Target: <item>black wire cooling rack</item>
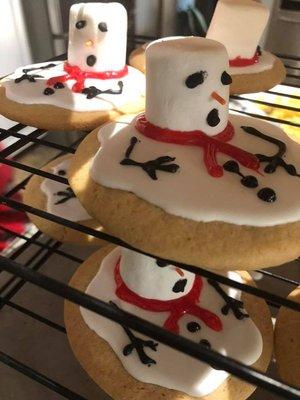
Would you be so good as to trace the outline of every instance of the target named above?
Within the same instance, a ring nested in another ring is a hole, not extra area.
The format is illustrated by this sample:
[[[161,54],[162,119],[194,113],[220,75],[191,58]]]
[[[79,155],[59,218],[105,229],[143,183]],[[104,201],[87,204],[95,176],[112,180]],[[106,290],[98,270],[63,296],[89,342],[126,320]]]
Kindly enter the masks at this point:
[[[18,312],[64,334],[66,333],[64,326],[56,323],[44,316],[16,303],[14,298],[23,286],[30,283],[124,325],[215,367],[229,372],[236,376],[268,391],[287,399],[300,399],[300,389],[288,385],[268,375],[257,371],[234,360],[208,349],[178,335],[173,334],[149,322],[121,310],[113,308],[108,304],[72,288],[58,280],[49,277],[39,271],[47,260],[54,254],[69,260],[77,266],[84,261],[80,258],[61,248],[62,243],[49,239],[45,241],[42,232],[38,231],[34,235],[24,234],[16,234],[7,228],[0,228],[4,233],[23,240],[23,244],[14,250],[6,257],[0,256],[0,273],[7,272],[12,275],[0,287],[0,322],[1,312],[4,307]],[[77,146],[86,134],[82,132],[72,144],[67,146],[53,142],[50,137],[44,138],[45,131],[32,128],[32,132],[25,136],[21,131],[26,127],[21,124],[17,124],[9,129],[0,129],[0,142],[10,137],[17,140],[0,152],[0,163],[9,165],[16,169],[24,171],[30,174],[18,183],[4,195],[0,197],[0,202],[14,209],[27,212],[76,230],[134,250],[139,251],[116,237],[100,232],[79,224],[31,207],[18,201],[13,200],[13,196],[24,188],[32,175],[38,175],[64,183],[68,183],[66,178],[54,175],[18,161],[13,158],[13,154],[26,148],[27,153],[37,146],[51,149],[56,152],[55,157],[65,154],[74,154]],[[185,264],[178,263],[173,260],[166,260],[185,269],[228,286],[236,288],[264,299],[274,309],[284,306],[300,312],[300,305],[276,294],[265,290],[243,284],[217,274]],[[300,100],[300,93],[280,92],[273,89],[267,92],[274,100],[270,102],[261,100],[260,97],[232,96],[231,111],[261,118],[269,121],[300,128],[300,124],[290,121],[257,114],[240,105],[246,102],[265,105],[290,111],[300,112],[300,108],[276,104],[276,95],[293,99]],[[79,394],[55,381],[49,377],[0,350],[0,362],[16,370],[49,389],[67,399],[76,400],[88,400]],[[289,291],[300,285],[298,281],[268,271],[260,270],[258,272],[271,279],[289,285]],[[30,247],[34,247],[33,256],[23,264],[18,260]],[[287,68],[300,61],[300,58],[282,56]],[[136,44],[144,42],[150,38],[140,37],[135,40]],[[296,74],[299,68],[293,67],[297,71],[293,78],[299,81],[300,77]],[[285,84],[282,88],[292,85]]]

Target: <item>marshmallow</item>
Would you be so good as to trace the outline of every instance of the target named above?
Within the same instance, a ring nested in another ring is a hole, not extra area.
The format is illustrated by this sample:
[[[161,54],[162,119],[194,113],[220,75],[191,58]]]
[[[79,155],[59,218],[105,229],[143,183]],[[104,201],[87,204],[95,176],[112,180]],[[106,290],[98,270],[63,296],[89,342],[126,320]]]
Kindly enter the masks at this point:
[[[187,271],[178,268],[173,265],[163,265],[159,260],[122,248],[120,264],[120,273],[123,281],[130,290],[142,297],[150,299],[163,300],[163,301],[176,299],[185,295],[190,291],[194,283],[195,275]]]
[[[229,68],[228,58],[225,47],[218,42],[198,37],[172,38],[173,37],[156,41],[149,45],[146,51],[147,84],[146,97],[146,116],[147,120],[158,127],[184,131],[200,130],[211,136],[220,132],[226,128],[228,121],[229,83],[227,72]]]
[[[69,38],[68,57],[68,61],[71,65],[75,65],[86,71],[95,71],[99,72],[108,71],[120,71],[125,67],[126,59],[127,33],[127,13],[125,8],[119,3],[81,3],[73,5],[70,10]]]
[[[264,5],[257,1],[251,0],[219,0],[216,7],[206,38],[216,40],[224,44],[227,50],[230,61],[239,57],[241,58],[250,59],[254,56],[258,45],[269,18],[269,10]]]

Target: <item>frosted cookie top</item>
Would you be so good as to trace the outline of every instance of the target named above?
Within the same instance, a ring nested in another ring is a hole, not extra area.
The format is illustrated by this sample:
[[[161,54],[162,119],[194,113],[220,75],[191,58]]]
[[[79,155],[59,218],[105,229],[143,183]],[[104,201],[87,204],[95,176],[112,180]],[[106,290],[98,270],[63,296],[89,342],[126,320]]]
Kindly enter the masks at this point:
[[[212,20],[207,33],[207,38],[217,40],[224,44],[226,48],[231,61],[239,58],[244,59],[252,59],[256,52],[260,40],[269,18],[269,9],[258,1],[250,0],[219,0],[216,7]]]
[[[119,3],[86,3],[74,4],[70,10],[69,34],[68,61],[71,65],[78,65],[82,70],[89,71],[115,71],[122,70],[126,63],[127,29],[127,13],[125,8]]]
[[[246,364],[251,365],[261,356],[263,348],[262,335],[243,306],[240,291],[221,285],[214,281],[205,279],[171,265],[162,265],[161,261],[117,247],[102,260],[100,269],[85,292],[102,300],[164,328]],[[152,340],[88,310],[81,308],[81,312],[85,322],[95,333],[109,343],[129,374],[140,381],[154,384],[167,388],[181,391],[191,396],[201,397],[212,392],[226,380],[228,373],[214,368],[161,343],[156,343]],[[224,275],[241,282],[241,278],[236,272],[229,272]]]
[[[181,38],[176,37],[155,41],[147,47],[146,52],[147,85],[146,92],[146,119],[158,127],[186,131],[201,130],[212,136],[221,131],[226,127],[228,120],[228,113],[229,85],[232,81],[228,75],[228,57],[224,46],[217,42],[197,37]]]

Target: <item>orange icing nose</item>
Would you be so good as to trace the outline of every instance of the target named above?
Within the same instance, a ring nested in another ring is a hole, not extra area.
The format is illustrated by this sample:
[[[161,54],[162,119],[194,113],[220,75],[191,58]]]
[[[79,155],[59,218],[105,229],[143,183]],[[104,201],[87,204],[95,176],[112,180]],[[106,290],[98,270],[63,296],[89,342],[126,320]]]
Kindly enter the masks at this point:
[[[222,97],[216,92],[215,91],[211,93],[211,97],[217,101],[222,105],[225,105],[226,104],[226,100]]]
[[[181,276],[184,276],[184,273],[180,268],[176,267],[174,268],[177,273]]]
[[[92,47],[94,43],[93,42],[92,40],[89,40],[85,42],[85,45],[88,47]]]

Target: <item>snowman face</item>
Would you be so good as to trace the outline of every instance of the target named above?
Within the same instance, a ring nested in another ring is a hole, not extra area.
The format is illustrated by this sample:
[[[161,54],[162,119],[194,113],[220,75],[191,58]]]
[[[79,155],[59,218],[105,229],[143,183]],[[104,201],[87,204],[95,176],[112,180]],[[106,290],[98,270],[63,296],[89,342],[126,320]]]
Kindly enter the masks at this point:
[[[125,9],[120,3],[84,3],[73,5],[70,10],[69,35],[68,62],[72,65],[78,66],[85,71],[96,71],[100,72],[107,71],[118,71],[124,69],[126,57],[127,31],[127,14]]]
[[[195,275],[187,271],[181,269],[173,265],[165,264],[160,260],[154,259],[126,249],[122,249],[122,252],[120,264],[120,274],[126,286],[135,293],[142,297],[149,299],[153,299],[165,301],[179,298],[189,293],[194,283]]]
[[[210,136],[217,134],[226,128],[228,121],[228,108],[230,77],[228,73],[229,65],[228,58],[225,47],[217,42],[201,38],[189,37],[185,38],[172,38],[155,42],[146,49],[147,71],[146,118],[152,123],[160,127],[183,131],[200,130]]]

